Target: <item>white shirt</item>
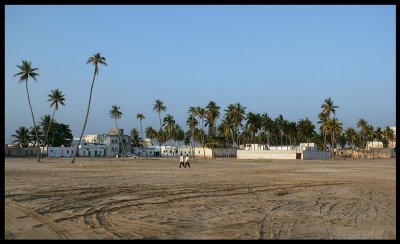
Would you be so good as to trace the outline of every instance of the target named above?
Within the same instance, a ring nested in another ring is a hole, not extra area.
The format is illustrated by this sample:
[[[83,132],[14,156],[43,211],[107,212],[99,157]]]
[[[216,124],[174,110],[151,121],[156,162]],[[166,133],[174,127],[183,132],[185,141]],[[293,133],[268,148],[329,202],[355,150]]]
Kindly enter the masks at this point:
[[[185,158],[185,162],[189,162],[189,157],[187,155]]]
[[[180,157],[180,162],[184,162],[184,159],[182,155]]]

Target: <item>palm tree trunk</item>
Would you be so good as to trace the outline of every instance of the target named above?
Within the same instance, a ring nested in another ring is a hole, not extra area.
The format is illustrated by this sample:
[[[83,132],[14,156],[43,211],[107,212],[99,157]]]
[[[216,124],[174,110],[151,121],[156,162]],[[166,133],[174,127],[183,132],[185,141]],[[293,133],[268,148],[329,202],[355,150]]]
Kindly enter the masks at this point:
[[[331,151],[331,160],[334,160],[334,144],[335,146],[334,141],[334,132],[332,132],[331,137],[332,144]]]
[[[37,155],[37,162],[40,162],[40,153],[41,155],[39,144],[38,132],[37,131],[35,120],[32,107],[31,105],[29,93],[28,88],[28,79],[26,79],[25,85],[26,83],[26,88],[28,99],[29,104],[33,121],[35,134],[36,138]]]
[[[93,78],[90,91],[89,101],[87,110],[84,124],[79,140],[75,148],[74,155],[74,156],[71,163],[74,163],[75,159],[77,155],[79,146],[84,133],[87,122],[88,117],[90,109],[92,93],[94,83],[96,75],[96,69],[95,69]]]
[[[326,160],[326,133],[324,133],[324,160]]]
[[[48,155],[48,136],[50,129],[54,116],[56,109],[54,109],[50,122],[46,135],[45,140],[45,144],[47,147],[47,157]]]
[[[141,121],[140,119],[140,124],[142,137],[143,143],[144,141],[143,134]],[[145,156],[147,160],[147,149],[145,145],[143,145],[145,149]]]

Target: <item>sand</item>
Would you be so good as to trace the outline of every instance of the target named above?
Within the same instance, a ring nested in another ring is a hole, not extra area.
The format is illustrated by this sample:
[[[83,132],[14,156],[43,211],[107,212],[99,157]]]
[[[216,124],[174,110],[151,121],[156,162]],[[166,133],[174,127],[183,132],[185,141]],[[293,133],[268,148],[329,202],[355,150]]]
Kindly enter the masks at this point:
[[[396,239],[396,160],[343,160],[333,161],[311,160],[283,160],[191,159],[191,168],[179,168],[179,159],[92,158],[78,158],[73,165],[68,158],[45,158],[39,163],[33,158],[5,158],[5,239],[12,239]]]

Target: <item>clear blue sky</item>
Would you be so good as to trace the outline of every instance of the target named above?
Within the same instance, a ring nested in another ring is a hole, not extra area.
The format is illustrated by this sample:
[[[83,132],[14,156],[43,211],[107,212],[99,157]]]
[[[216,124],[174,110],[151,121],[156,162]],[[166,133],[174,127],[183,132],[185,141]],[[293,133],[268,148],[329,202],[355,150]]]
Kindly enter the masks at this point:
[[[86,64],[87,59],[99,51],[106,59],[108,66],[101,66],[95,82],[90,113],[85,134],[105,134],[116,125],[108,114],[112,105],[119,105],[123,114],[118,126],[128,133],[133,128],[141,129],[136,113],[144,113],[143,127],[159,128],[158,114],[151,109],[156,99],[162,100],[167,108],[162,117],[169,113],[186,130],[187,109],[191,106],[206,106],[211,99],[221,107],[221,113],[230,104],[239,102],[246,107],[246,112],[266,112],[274,119],[281,113],[285,119],[296,122],[302,118],[308,117],[317,127],[317,117],[324,99],[331,97],[335,105],[340,106],[335,115],[343,124],[344,128],[355,127],[358,119],[363,118],[376,127],[392,126],[396,124],[395,90],[396,14],[395,5],[322,5],[318,6],[302,5],[285,6],[269,5],[228,5],[216,6],[170,5],[148,6],[139,5],[91,6],[80,5],[58,6],[34,5],[30,6],[6,5],[5,10],[5,143],[13,141],[11,135],[21,126],[32,127],[32,122],[24,84],[18,84],[18,78],[13,76],[22,60],[30,60],[33,67],[39,68],[38,82],[29,79],[29,88],[34,113],[37,121],[44,115],[53,112],[47,101],[50,91],[59,88],[66,96],[65,106],[61,106],[55,115],[56,121],[69,124],[74,137],[79,137],[82,129],[88,101],[94,66]]]

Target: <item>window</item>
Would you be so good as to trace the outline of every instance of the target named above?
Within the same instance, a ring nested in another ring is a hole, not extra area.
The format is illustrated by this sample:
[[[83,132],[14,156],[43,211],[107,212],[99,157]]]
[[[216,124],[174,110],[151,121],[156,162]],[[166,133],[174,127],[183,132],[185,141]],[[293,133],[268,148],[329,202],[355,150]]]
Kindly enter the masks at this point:
[[[86,155],[86,151],[83,151],[83,155]]]
[[[69,150],[67,150],[67,155],[69,152]]]

